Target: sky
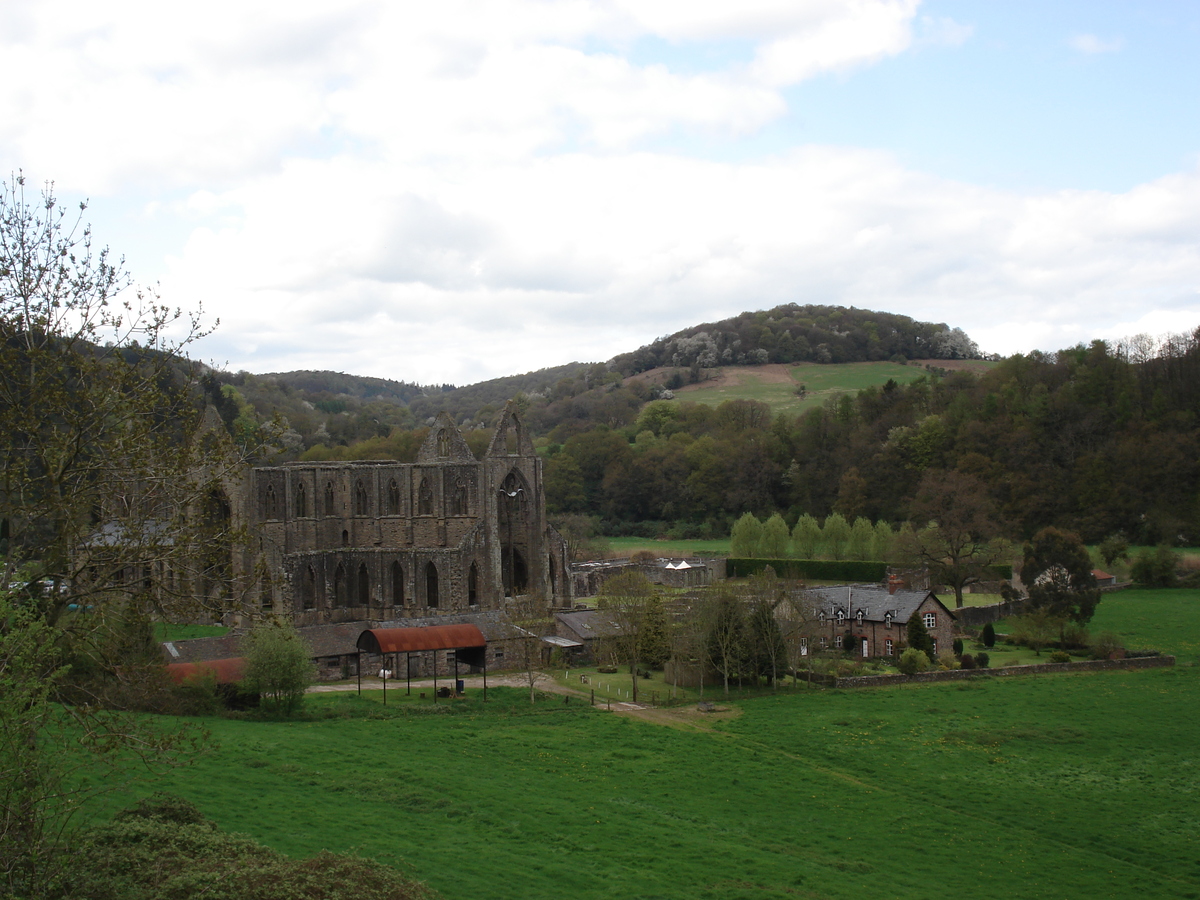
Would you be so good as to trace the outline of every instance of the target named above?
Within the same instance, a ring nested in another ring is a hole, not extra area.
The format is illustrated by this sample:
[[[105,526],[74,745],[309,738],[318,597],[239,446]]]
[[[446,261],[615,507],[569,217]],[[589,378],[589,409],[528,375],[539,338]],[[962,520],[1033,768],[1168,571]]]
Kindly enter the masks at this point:
[[[464,384],[576,361],[603,361],[682,328],[788,302],[856,306],[961,327],[988,353],[1052,351],[1093,340],[1194,330],[1200,323],[1200,5],[1193,0],[738,0],[441,0],[436,4],[389,0],[212,0],[204,4],[78,0],[18,0],[0,5],[0,176],[53,185],[64,204],[85,200],[96,239],[123,256],[135,280],[219,326],[188,354],[231,370],[328,369],[427,384]]]

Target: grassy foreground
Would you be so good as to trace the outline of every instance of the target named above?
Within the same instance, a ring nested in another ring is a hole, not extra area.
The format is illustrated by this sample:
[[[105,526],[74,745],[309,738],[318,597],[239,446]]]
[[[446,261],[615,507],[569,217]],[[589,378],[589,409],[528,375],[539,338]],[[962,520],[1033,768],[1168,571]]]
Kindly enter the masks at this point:
[[[1200,667],[1045,677],[855,691],[793,692],[730,704],[730,714],[695,714],[685,728],[629,718],[552,697],[532,707],[520,689],[492,690],[492,702],[422,703],[391,692],[386,712],[378,694],[310,697],[311,711],[352,717],[292,722],[206,721],[220,747],[196,762],[136,790],[164,789],[184,795],[227,830],[242,831],[292,856],[353,849],[384,862],[408,861],[417,876],[452,898],[826,898],[968,896],[975,898],[1200,897],[1200,871],[1193,840],[1200,823],[1200,720],[1186,713],[1200,704]]]

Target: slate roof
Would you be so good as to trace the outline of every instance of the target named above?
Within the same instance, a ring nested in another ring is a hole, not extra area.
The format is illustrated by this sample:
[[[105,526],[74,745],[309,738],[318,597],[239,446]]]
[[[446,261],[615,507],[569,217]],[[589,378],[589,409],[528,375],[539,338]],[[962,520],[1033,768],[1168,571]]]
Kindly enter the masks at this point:
[[[557,613],[556,618],[571,632],[584,641],[615,636],[621,633],[621,627],[612,618],[609,614],[594,608]]]
[[[887,614],[891,613],[892,621],[902,626],[928,597],[932,596],[953,618],[953,613],[932,592],[921,590],[898,590],[892,595],[886,589],[873,585],[852,585],[808,589],[809,593],[819,598],[820,607],[829,617],[835,617],[839,609],[849,618],[856,618],[859,611],[863,611],[863,620],[883,622]]]

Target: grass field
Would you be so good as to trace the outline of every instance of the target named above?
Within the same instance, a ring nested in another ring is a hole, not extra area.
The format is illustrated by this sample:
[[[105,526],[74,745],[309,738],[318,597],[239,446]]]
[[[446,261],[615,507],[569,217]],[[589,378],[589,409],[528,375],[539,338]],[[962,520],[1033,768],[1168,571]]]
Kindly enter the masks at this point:
[[[452,898],[608,898],[929,897],[962,891],[979,898],[1200,897],[1200,866],[1194,852],[1200,765],[1200,722],[1178,712],[1200,703],[1200,669],[1190,668],[861,691],[786,693],[737,704],[742,715],[686,731],[551,700],[530,709],[521,690],[494,691],[490,706],[442,703],[443,712],[408,712],[393,699],[387,717],[283,723],[207,722],[220,749],[155,784],[188,796],[226,828],[247,833],[294,856],[349,848],[391,863],[406,860],[420,877]],[[383,714],[375,697],[328,696],[312,701],[329,710],[371,707]]]
[[[224,636],[229,630],[226,626],[215,625],[200,625],[161,623],[155,623],[155,641],[173,641],[199,638]]]
[[[890,362],[865,362],[827,365],[807,364],[785,367],[791,381],[784,381],[755,367],[728,368],[721,379],[686,388],[676,394],[681,399],[714,406],[731,399],[750,399],[764,402],[771,406],[773,413],[796,415],[824,404],[827,400],[872,386],[881,386],[890,379],[902,384],[907,384],[928,373],[919,365],[902,365]],[[805,385],[806,393],[803,398],[797,395],[796,388]]]
[[[193,765],[136,786],[138,793],[160,788],[184,794],[220,823],[293,855],[352,849],[387,862],[407,861],[417,875],[451,898],[818,898],[968,896],[980,898],[1200,897],[1200,866],[1193,842],[1200,823],[1200,718],[1190,714],[1200,703],[1200,665],[1174,669],[1033,677],[862,690],[798,691],[728,702],[727,712],[651,711],[639,720],[551,697],[531,707],[523,689],[493,689],[486,707],[474,691],[467,700],[434,704],[392,690],[385,710],[379,693],[311,696],[307,704],[325,717],[293,722],[206,720],[216,747]],[[1102,601],[1097,626],[1131,630],[1132,643],[1151,644],[1159,634],[1170,649],[1191,648],[1200,632],[1200,592],[1128,592]]]

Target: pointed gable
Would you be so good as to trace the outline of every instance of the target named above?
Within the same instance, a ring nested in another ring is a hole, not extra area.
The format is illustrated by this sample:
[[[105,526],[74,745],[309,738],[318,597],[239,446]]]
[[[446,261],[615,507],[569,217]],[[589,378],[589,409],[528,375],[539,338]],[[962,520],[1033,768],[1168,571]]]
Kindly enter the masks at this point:
[[[474,462],[475,458],[461,433],[448,414],[443,411],[437,417],[417,455],[417,463],[429,463],[443,461],[469,461]]]
[[[535,456],[532,441],[519,417],[511,400],[507,404],[502,417],[487,451],[486,457],[519,456]],[[510,440],[513,445],[513,450],[509,449]]]

